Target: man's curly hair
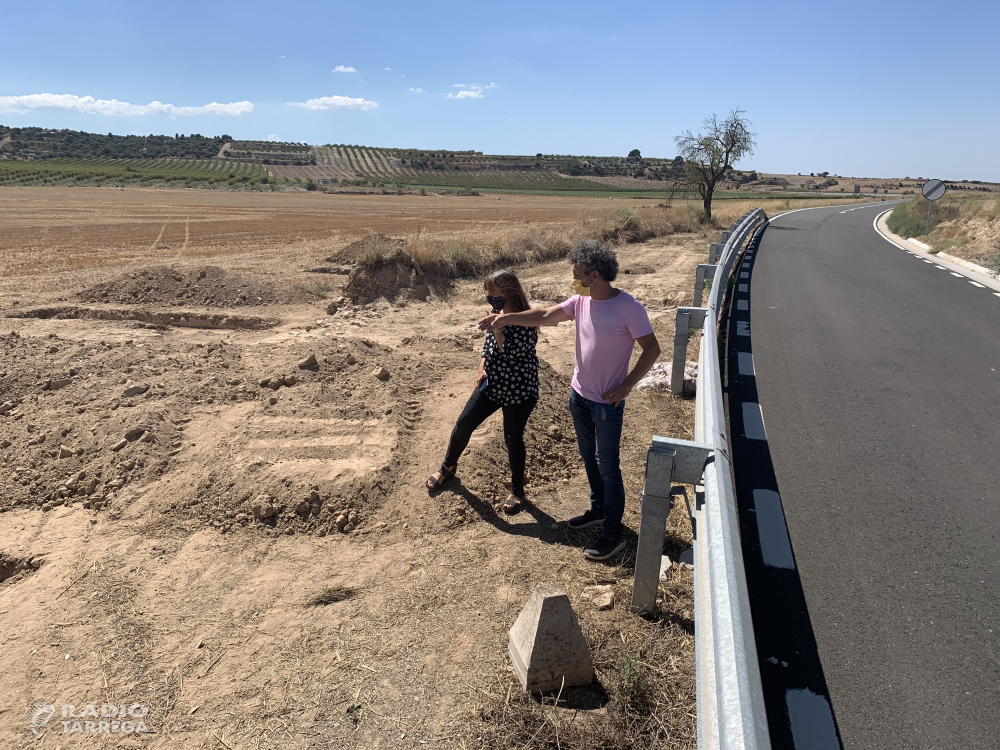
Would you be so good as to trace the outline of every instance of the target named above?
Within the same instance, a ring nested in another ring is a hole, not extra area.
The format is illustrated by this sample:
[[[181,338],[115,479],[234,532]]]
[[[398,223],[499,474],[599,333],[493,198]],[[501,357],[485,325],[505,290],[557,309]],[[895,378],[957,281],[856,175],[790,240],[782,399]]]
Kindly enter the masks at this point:
[[[597,271],[602,279],[609,282],[614,281],[618,274],[619,266],[615,251],[607,244],[591,239],[580,241],[569,253],[568,260],[571,264],[579,265],[587,274]]]

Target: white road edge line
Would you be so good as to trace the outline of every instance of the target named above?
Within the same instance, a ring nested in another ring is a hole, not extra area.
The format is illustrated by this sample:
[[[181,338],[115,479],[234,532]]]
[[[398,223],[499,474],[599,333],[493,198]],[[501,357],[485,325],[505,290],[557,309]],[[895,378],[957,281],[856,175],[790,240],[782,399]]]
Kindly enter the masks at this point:
[[[938,265],[937,262],[924,258],[920,258],[925,262],[931,263],[944,270],[952,270],[954,275],[967,278],[973,283],[984,288],[1000,289],[992,279],[983,279],[992,282],[989,284],[981,284],[972,281],[971,274],[967,272],[960,266],[954,265],[944,260],[938,261],[941,263],[946,263],[948,268]],[[906,252],[916,255],[920,257],[920,254],[916,253],[910,249],[900,244],[885,234],[878,226],[878,222],[882,216],[892,210],[892,207],[885,210],[877,214],[873,221],[872,225],[877,234],[894,246]],[[1000,297],[1000,292],[993,291],[994,295]],[[983,278],[981,275],[977,274],[977,278]]]
[[[969,280],[968,281],[969,283],[977,287],[982,288],[986,288],[985,285],[979,283],[975,281]]]

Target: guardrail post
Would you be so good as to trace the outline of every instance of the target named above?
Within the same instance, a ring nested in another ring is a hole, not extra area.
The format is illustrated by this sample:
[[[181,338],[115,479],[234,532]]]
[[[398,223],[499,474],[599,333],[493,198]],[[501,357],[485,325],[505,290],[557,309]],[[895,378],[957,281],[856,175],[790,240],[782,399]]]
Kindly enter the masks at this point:
[[[714,279],[717,266],[713,264],[698,264],[696,271],[696,279],[692,305],[695,307],[701,307],[703,293],[706,279]]]
[[[676,314],[672,369],[671,374],[671,391],[680,396],[683,392],[684,370],[686,360],[690,329],[703,327],[708,308],[696,307],[678,307]]]
[[[733,233],[732,231],[723,231],[719,244],[724,245],[728,242]]]
[[[647,454],[644,485],[641,501],[641,518],[635,565],[634,582],[630,610],[635,613],[650,614],[655,611],[666,522],[672,505],[671,486],[674,481],[684,484],[700,483],[711,449],[710,445],[655,436]]]
[[[721,255],[723,247],[723,244],[719,243],[715,243],[709,245],[709,256],[708,263],[713,265],[717,264]]]

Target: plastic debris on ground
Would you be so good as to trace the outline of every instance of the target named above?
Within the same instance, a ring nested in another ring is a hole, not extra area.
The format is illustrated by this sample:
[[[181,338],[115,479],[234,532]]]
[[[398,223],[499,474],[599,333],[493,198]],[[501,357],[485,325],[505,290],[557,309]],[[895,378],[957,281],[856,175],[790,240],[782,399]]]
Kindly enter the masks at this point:
[[[642,391],[669,391],[672,369],[672,361],[654,363],[654,364],[646,376],[635,385],[636,389]],[[688,361],[685,363],[684,382],[684,392],[686,395],[695,393],[698,370],[698,362]]]

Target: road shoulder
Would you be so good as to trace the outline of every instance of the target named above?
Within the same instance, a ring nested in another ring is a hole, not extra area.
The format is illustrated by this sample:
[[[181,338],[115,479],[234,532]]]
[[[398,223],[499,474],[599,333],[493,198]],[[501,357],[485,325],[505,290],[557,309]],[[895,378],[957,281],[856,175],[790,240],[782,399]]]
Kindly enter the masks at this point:
[[[873,224],[877,232],[886,240],[909,253],[925,259],[931,260],[949,270],[996,291],[1000,293],[1000,280],[990,275],[982,267],[972,263],[941,252],[935,253],[929,251],[928,246],[921,242],[911,239],[905,239],[893,233],[888,229],[887,220],[892,208],[877,216]]]

